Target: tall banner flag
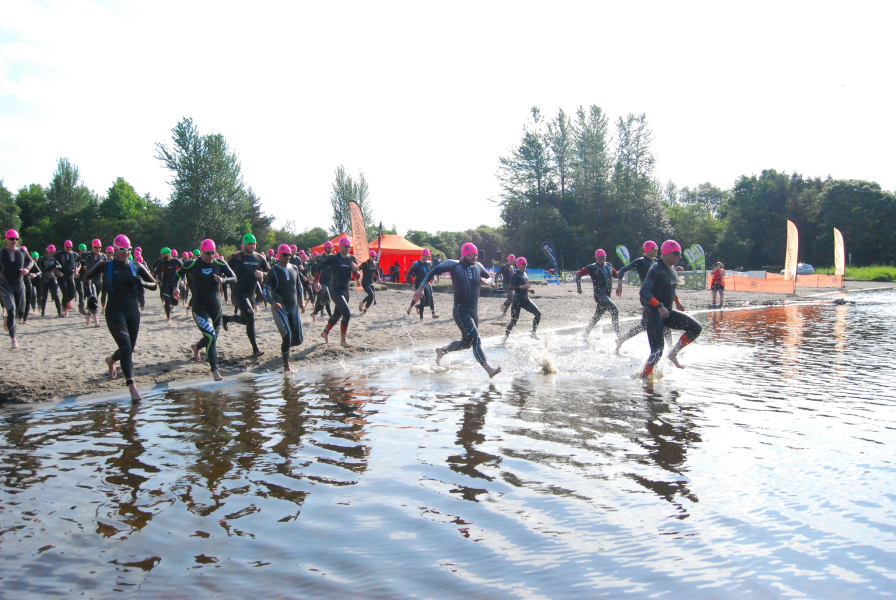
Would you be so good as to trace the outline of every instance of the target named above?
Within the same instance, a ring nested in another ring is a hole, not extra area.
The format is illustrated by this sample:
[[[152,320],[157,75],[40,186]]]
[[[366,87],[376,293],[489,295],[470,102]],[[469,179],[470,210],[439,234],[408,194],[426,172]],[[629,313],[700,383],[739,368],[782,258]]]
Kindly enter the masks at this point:
[[[378,270],[380,266],[380,261],[382,250],[382,243],[383,229],[382,222],[380,222],[378,230],[378,234],[377,243],[378,243],[376,259]]]
[[[844,242],[842,234],[837,228],[834,228],[834,257],[835,275],[839,275],[841,276],[845,274],[845,255]]]
[[[697,260],[694,255],[691,248],[688,248],[683,251],[683,255],[685,256],[689,263],[692,270],[697,270]]]
[[[554,268],[558,268],[558,263],[555,252],[553,242],[549,240],[544,240],[541,245],[542,250],[548,255],[554,266]]]
[[[785,261],[784,274],[784,279],[795,280],[798,261],[798,248],[799,246],[798,231],[793,221],[787,220],[787,240]]]
[[[690,249],[695,259],[695,268],[698,270],[706,270],[705,257],[705,252],[700,244],[693,244]]]
[[[623,265],[628,265],[631,260],[631,256],[629,251],[626,246],[622,245],[616,246],[616,253],[620,258],[623,261]]]
[[[351,235],[354,254],[359,264],[368,258],[369,248],[363,216],[359,204],[354,201],[350,201],[349,204],[352,228],[352,233]],[[362,289],[360,277],[356,281],[356,289]]]

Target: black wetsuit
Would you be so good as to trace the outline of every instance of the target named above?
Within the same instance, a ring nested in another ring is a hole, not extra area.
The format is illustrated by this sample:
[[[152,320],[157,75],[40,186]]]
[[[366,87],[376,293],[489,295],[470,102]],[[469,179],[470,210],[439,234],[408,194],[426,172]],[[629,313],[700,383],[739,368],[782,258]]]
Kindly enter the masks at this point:
[[[91,279],[87,279],[87,272],[89,272],[98,264],[105,262],[107,259],[104,253],[98,252],[89,252],[83,260],[85,271],[84,278],[86,287],[85,292],[88,297],[92,297],[96,300],[99,300],[104,307],[106,303],[107,290],[105,289],[103,271]]]
[[[454,342],[442,349],[443,353],[452,352],[472,348],[476,360],[483,366],[487,361],[481,346],[481,342],[478,330],[478,304],[482,278],[489,278],[490,274],[479,262],[469,265],[465,261],[445,260],[437,267],[430,270],[420,283],[424,285],[428,284],[432,278],[443,273],[450,273],[451,280],[454,293],[454,302],[453,313],[454,319],[462,334],[462,339]]]
[[[199,258],[185,264],[179,272],[182,277],[189,278],[189,284],[193,292],[192,314],[195,322],[202,334],[202,338],[197,345],[199,349],[206,348],[208,361],[212,371],[217,370],[217,360],[216,343],[221,322],[223,309],[220,284],[214,279],[215,274],[224,279],[225,285],[236,281],[235,275],[228,264],[221,259],[214,259],[210,264]]]
[[[373,285],[378,278],[377,272],[378,268],[375,259],[371,258],[361,264],[360,268],[362,276],[361,283],[362,287],[366,294],[365,298],[362,300],[366,311],[375,301],[375,291]]]
[[[618,279],[621,281],[624,274],[635,268],[642,283],[646,280],[647,274],[652,265],[656,263],[658,259],[650,259],[646,255],[634,260],[618,271]],[[646,330],[646,325],[644,317],[646,313],[642,312],[642,318],[640,322],[617,339],[617,349],[626,341]],[[664,328],[664,335],[665,339],[671,342],[671,332],[668,328]]]
[[[118,347],[112,357],[112,361],[120,361],[127,385],[133,383],[134,371],[132,355],[136,344],[140,325],[140,313],[138,301],[138,289],[144,288],[155,289],[157,284],[143,264],[132,261],[123,262],[114,259],[96,265],[90,270],[84,275],[89,281],[102,271],[106,283],[108,298],[105,314],[107,326]]]
[[[329,268],[332,272],[332,278],[329,293],[334,305],[334,310],[325,329],[329,332],[335,324],[341,320],[341,333],[345,335],[351,315],[348,303],[351,281],[354,272],[352,266],[358,264],[356,257],[350,254],[344,257],[339,253],[329,255],[319,263],[318,273],[315,277],[315,283],[321,279],[320,275]]]
[[[317,257],[317,262],[313,264],[312,271],[312,275],[315,281],[320,284],[320,290],[315,292],[316,296],[315,307],[313,311],[312,316],[323,313],[323,309],[326,309],[328,316],[332,316],[332,311],[330,305],[331,299],[330,290],[330,286],[332,282],[332,268],[329,266],[322,266],[324,259],[334,255],[330,254],[324,254]]]
[[[45,311],[48,295],[52,296],[52,298],[56,306],[58,316],[62,315],[57,277],[55,272],[59,267],[58,261],[52,256],[45,256],[38,259],[37,266],[41,273],[40,294],[39,304],[41,313],[41,317],[45,315]]]
[[[513,274],[517,271],[514,265],[510,263],[507,263],[499,268],[499,273],[502,277],[503,287],[506,295],[506,299],[503,305],[502,310],[506,311],[513,301],[514,295],[511,289],[511,281]]]
[[[25,287],[23,282],[22,269],[30,270],[34,261],[24,248],[17,248],[11,251],[4,247],[0,251],[0,302],[6,310],[6,324],[10,338],[15,338],[15,331],[16,317],[23,313],[25,301]]]
[[[292,264],[282,267],[279,263],[275,263],[267,274],[265,280],[264,293],[267,300],[271,306],[275,324],[281,336],[281,351],[284,362],[288,362],[290,347],[297,346],[303,342],[303,334],[302,325],[299,315],[299,307],[303,299],[303,288],[298,268]],[[282,307],[275,311],[273,303],[279,303]]]
[[[23,278],[25,289],[25,304],[24,308],[23,321],[26,321],[31,311],[36,311],[36,301],[40,278],[40,271],[37,266],[36,261],[32,260],[32,265],[29,270],[29,274]],[[36,274],[36,278],[31,276]]]
[[[413,262],[407,273],[407,279],[413,283],[413,287],[415,291],[420,287],[424,289],[423,297],[417,306],[417,310],[422,321],[424,310],[428,306],[434,314],[434,301],[432,287],[428,280],[426,284],[422,283],[428,272],[433,269],[433,265],[431,261],[423,261],[423,259]]]
[[[616,269],[607,261],[603,266],[593,263],[585,267],[576,273],[575,279],[578,290],[581,290],[581,277],[586,274],[591,276],[595,301],[597,305],[593,316],[585,330],[586,338],[605,312],[610,312],[613,327],[618,339],[620,334],[617,308],[609,296],[612,285],[613,276],[617,274]]]
[[[520,310],[525,310],[534,315],[531,335],[535,335],[540,320],[541,314],[539,308],[529,299],[529,290],[519,288],[530,283],[527,275],[524,271],[518,270],[511,276],[510,282],[505,282],[505,287],[510,287],[514,293],[511,308],[511,319],[506,329],[505,336],[508,336],[516,324],[520,315]]]
[[[67,252],[61,250],[56,252],[54,256],[59,264],[59,269],[62,273],[62,277],[59,281],[61,289],[63,310],[67,310],[71,308],[70,304],[76,296],[76,291],[74,275],[80,269],[80,258],[78,254],[73,251]],[[83,313],[83,302],[81,307]]]
[[[172,257],[167,260],[159,259],[154,266],[153,271],[153,275],[158,279],[160,296],[164,303],[164,310],[167,319],[170,319],[172,306],[178,305],[178,300],[174,299],[174,293],[177,288],[179,280],[177,273],[184,264],[178,259]]]
[[[230,323],[238,323],[246,326],[246,332],[251,344],[254,354],[259,352],[256,339],[255,318],[256,292],[259,288],[259,283],[254,271],[268,272],[270,267],[263,254],[256,252],[248,255],[240,251],[235,253],[229,258],[228,263],[236,277],[236,282],[233,288],[233,300],[240,313],[239,315],[226,315],[222,317],[225,327]]]
[[[644,307],[642,319],[646,327],[651,352],[646,364],[653,369],[661,358],[664,346],[663,327],[684,331],[680,341],[683,346],[693,341],[700,335],[702,328],[693,318],[674,310],[674,303],[677,297],[678,274],[659,259],[650,269],[640,289],[640,298]],[[668,318],[662,318],[658,310],[662,304],[669,312]]]

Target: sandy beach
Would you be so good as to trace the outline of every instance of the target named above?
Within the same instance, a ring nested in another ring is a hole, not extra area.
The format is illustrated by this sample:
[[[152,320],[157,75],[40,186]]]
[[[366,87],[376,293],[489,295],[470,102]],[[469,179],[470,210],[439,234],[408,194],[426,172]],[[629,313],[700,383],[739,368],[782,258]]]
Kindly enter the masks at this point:
[[[101,315],[99,328],[85,325],[85,319],[75,311],[69,318],[57,318],[49,309],[46,318],[31,314],[28,324],[16,326],[20,350],[4,350],[6,367],[0,377],[0,402],[32,402],[95,393],[126,392],[122,375],[110,381],[104,360],[116,347]],[[376,303],[365,317],[355,313],[363,293],[353,291],[349,304],[354,312],[349,329],[350,349],[340,348],[337,326],[326,345],[320,335],[326,320],[311,321],[310,306],[302,318],[305,342],[291,353],[293,367],[300,370],[304,364],[319,364],[408,347],[412,339],[417,346],[436,347],[460,337],[451,315],[450,285],[440,287],[434,297],[438,318],[433,320],[428,309],[422,322],[415,312],[405,315],[413,293],[407,285],[380,286]],[[201,337],[191,317],[182,306],[175,307],[170,325],[165,322],[163,308],[156,292],[148,292],[134,357],[137,387],[145,391],[159,384],[211,378],[207,362],[197,363],[191,359],[190,345]],[[218,340],[220,370],[224,377],[281,370],[280,341],[269,310],[261,307],[257,321],[258,342],[265,355],[253,360],[244,327],[234,324]],[[589,283],[579,295],[574,284],[565,283],[559,286],[539,285],[533,299],[543,313],[540,330],[587,323],[595,308]],[[830,289],[799,288],[794,295],[735,292],[726,293],[726,308],[826,299],[817,294],[834,291]],[[503,294],[484,294],[480,302],[480,332],[484,338],[502,335],[510,318],[501,314]],[[613,296],[623,318],[641,315],[637,287],[625,286],[621,298]],[[711,293],[707,290],[680,290],[679,296],[688,310],[704,310],[710,307]],[[851,281],[845,282],[846,290],[888,287],[892,284]],[[513,334],[527,333],[531,325],[531,316],[524,312]],[[609,327],[609,317],[605,315],[600,324]],[[228,303],[224,311],[233,311]]]

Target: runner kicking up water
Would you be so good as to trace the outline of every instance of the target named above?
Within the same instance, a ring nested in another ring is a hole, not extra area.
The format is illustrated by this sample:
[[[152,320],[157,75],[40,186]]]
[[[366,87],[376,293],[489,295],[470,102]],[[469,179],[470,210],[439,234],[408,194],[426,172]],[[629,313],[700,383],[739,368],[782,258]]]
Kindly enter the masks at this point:
[[[491,368],[482,349],[478,328],[478,305],[481,283],[492,284],[488,271],[477,261],[478,250],[474,244],[468,242],[461,247],[461,261],[449,260],[443,261],[439,266],[432,269],[425,275],[414,295],[418,301],[423,298],[424,286],[428,285],[432,278],[443,273],[450,273],[454,296],[454,304],[453,313],[455,321],[462,334],[462,339],[436,350],[436,363],[440,365],[440,361],[446,353],[472,348],[475,358],[491,378],[501,372],[501,367]]]
[[[221,285],[236,282],[236,277],[228,264],[219,258],[215,258],[216,253],[215,241],[206,238],[200,245],[200,257],[183,266],[180,272],[190,279],[190,286],[193,296],[192,314],[195,322],[202,334],[202,340],[191,345],[194,360],[200,362],[200,349],[205,348],[214,380],[219,381],[223,379],[218,370],[216,343],[220,329],[223,308],[221,290]],[[178,290],[176,298],[180,299]]]
[[[642,248],[645,255],[631,262],[618,271],[618,281],[616,291],[616,296],[621,297],[623,277],[629,270],[636,269],[642,284],[645,281],[649,270],[656,261],[657,253],[659,249],[657,245],[654,241],[649,240],[644,243]],[[642,318],[640,322],[628,331],[617,338],[617,344],[615,353],[619,355],[622,344],[626,341],[646,330],[646,327],[642,312]],[[671,344],[671,330],[664,328],[664,335],[667,342]]]
[[[593,328],[605,312],[610,312],[613,327],[618,339],[620,333],[618,317],[618,309],[609,297],[612,285],[612,279],[617,273],[611,264],[606,262],[606,252],[602,249],[598,249],[595,253],[596,262],[588,265],[576,273],[575,280],[579,294],[582,294],[581,283],[581,277],[587,274],[591,276],[593,287],[594,299],[597,305],[594,315],[586,327],[584,336],[587,340]]]
[[[329,292],[335,308],[321,336],[328,344],[329,340],[329,333],[335,325],[341,318],[341,340],[340,344],[344,347],[350,347],[346,339],[348,325],[351,315],[348,303],[352,275],[360,270],[355,256],[349,254],[351,247],[351,241],[346,237],[342,237],[339,242],[339,252],[328,256],[321,261],[315,279],[315,288],[319,293],[321,286],[319,282],[322,273],[328,268],[332,270],[332,282]]]
[[[132,401],[136,401],[141,399],[134,383],[134,369],[132,357],[140,327],[140,311],[138,303],[138,288],[156,289],[157,285],[152,276],[143,264],[130,260],[131,244],[126,235],[117,235],[113,242],[114,256],[112,260],[97,264],[84,275],[87,282],[103,271],[105,278],[108,295],[105,316],[107,326],[118,347],[116,351],[106,359],[110,378],[115,378],[117,374],[115,363],[120,361]]]
[[[667,357],[677,368],[684,368],[677,360],[677,356],[681,349],[693,341],[700,335],[702,328],[694,319],[680,312],[685,310],[678,298],[676,292],[678,276],[674,268],[681,258],[681,247],[675,240],[667,240],[661,247],[662,257],[650,269],[640,289],[640,297],[644,306],[643,320],[646,326],[651,352],[642,373],[643,378],[651,375],[660,359],[664,348],[663,327],[685,331]],[[674,301],[677,311],[670,309]]]
[[[536,334],[537,328],[540,321],[541,313],[537,306],[529,300],[529,293],[535,294],[533,288],[532,290],[526,273],[527,265],[527,260],[523,257],[516,258],[516,270],[506,284],[513,293],[511,308],[511,320],[505,332],[505,336],[504,340],[506,341],[519,318],[522,309],[534,315],[531,334],[532,339],[539,339]]]
[[[291,251],[289,246],[283,244],[278,247],[278,260],[267,274],[263,290],[266,298],[271,307],[275,324],[281,336],[281,350],[285,372],[293,372],[289,360],[290,347],[299,346],[303,341],[303,334],[302,325],[299,315],[299,309],[304,314],[305,308],[303,290],[298,268],[290,262]]]

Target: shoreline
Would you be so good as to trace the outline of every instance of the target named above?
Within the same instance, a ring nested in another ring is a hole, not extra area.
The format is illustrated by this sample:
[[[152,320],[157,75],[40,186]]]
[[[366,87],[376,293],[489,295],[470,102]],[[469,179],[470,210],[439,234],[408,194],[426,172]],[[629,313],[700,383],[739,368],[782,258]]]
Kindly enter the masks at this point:
[[[116,347],[101,315],[99,328],[86,326],[84,317],[75,313],[67,318],[31,316],[27,325],[16,324],[20,350],[5,350],[7,367],[0,376],[0,406],[40,408],[52,402],[81,402],[90,398],[128,398],[123,376],[110,381],[104,360]],[[280,339],[269,310],[262,306],[256,316],[257,342],[265,355],[253,360],[244,327],[233,323],[227,332],[222,330],[218,343],[219,367],[225,381],[213,383],[208,365],[191,360],[190,344],[199,339],[199,332],[183,306],[173,308],[171,325],[165,323],[164,313],[157,294],[148,291],[134,356],[135,381],[140,392],[178,387],[230,385],[244,377],[281,372]],[[451,297],[441,292],[433,294],[438,318],[433,320],[428,309],[421,322],[416,312],[405,314],[413,294],[407,285],[394,285],[377,292],[377,302],[364,317],[355,312],[364,293],[353,292],[348,302],[353,311],[348,333],[349,349],[339,347],[337,331],[326,345],[320,335],[326,319],[310,320],[310,308],[301,316],[305,342],[291,351],[290,360],[295,370],[397,350],[410,345],[434,347],[458,338],[458,330],[450,316]],[[590,287],[583,286],[583,294],[578,295],[574,285],[566,283],[556,286],[539,285],[532,299],[542,312],[542,330],[585,326],[595,309]],[[825,288],[799,288],[796,294],[727,292],[725,310],[822,301],[812,299],[844,292]],[[480,298],[480,335],[486,338],[502,335],[511,317],[500,315],[504,297],[501,293],[484,295]],[[622,298],[611,296],[619,309],[620,320],[640,316],[641,309],[636,286],[624,286]],[[709,312],[712,294],[710,290],[679,290],[679,296],[689,312]],[[894,284],[859,281],[845,281],[846,292],[895,288]],[[513,335],[529,331],[532,316],[523,311]],[[609,317],[605,315],[598,326],[609,326]],[[229,302],[224,311],[233,311]]]

